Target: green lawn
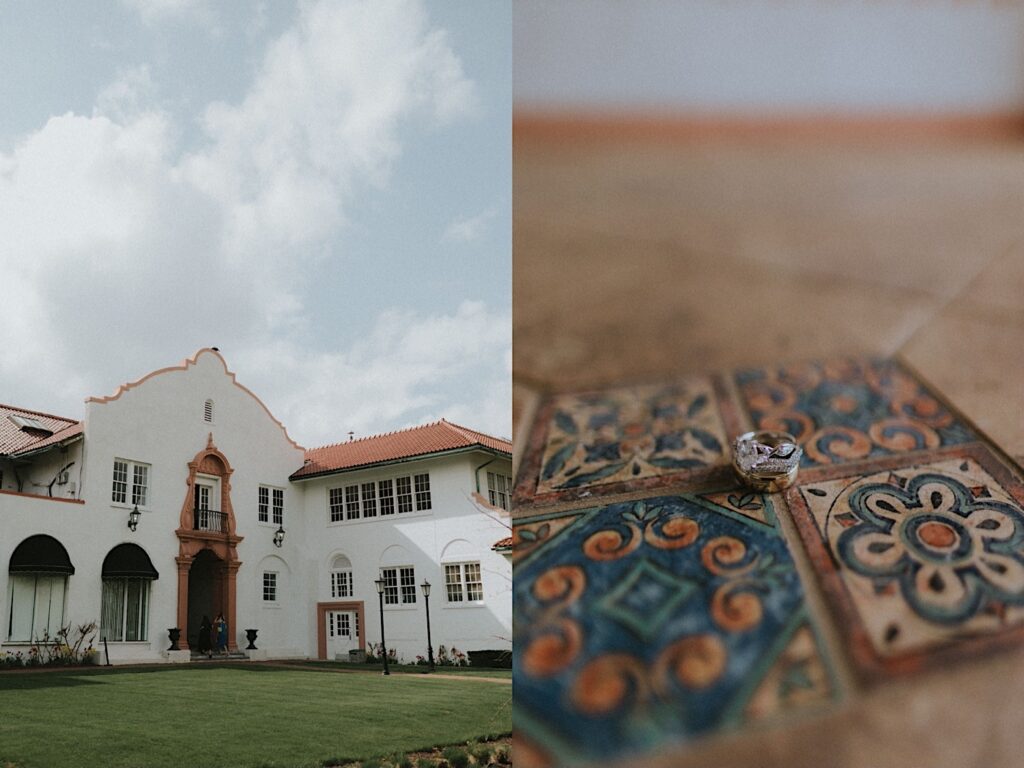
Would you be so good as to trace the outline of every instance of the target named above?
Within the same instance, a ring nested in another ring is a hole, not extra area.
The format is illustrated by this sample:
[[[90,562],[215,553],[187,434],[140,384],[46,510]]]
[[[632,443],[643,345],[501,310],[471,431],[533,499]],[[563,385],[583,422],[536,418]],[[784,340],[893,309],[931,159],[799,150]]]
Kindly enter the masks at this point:
[[[7,760],[20,768],[200,768],[265,767],[284,768],[320,766],[328,758],[359,759],[511,732],[511,685],[402,675],[346,674],[266,667],[214,666],[173,668],[0,674],[0,766]]]
[[[484,677],[512,679],[512,669],[496,669],[477,667],[467,667],[437,666],[435,674],[454,675],[473,677]],[[342,670],[361,672],[370,672],[381,675],[383,667],[378,664],[356,664],[344,662],[326,661],[297,661],[296,664],[317,668],[330,668]],[[392,674],[429,674],[428,668],[422,665],[400,665],[392,664],[388,666]]]

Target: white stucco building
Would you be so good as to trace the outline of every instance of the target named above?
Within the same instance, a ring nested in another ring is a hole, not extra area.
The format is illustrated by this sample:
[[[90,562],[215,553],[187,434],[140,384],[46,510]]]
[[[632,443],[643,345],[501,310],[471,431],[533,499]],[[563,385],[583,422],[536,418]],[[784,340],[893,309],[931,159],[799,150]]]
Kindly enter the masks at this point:
[[[181,628],[181,649],[194,648],[201,618],[223,612],[229,627],[229,648],[245,648],[245,629],[258,628],[258,656],[332,658],[380,641],[380,600],[375,581],[382,579],[386,644],[410,663],[427,651],[424,582],[429,580],[432,643],[462,650],[507,649],[511,644],[511,566],[507,551],[511,443],[445,421],[309,450],[299,447],[254,393],[239,384],[216,349],[204,349],[180,365],[155,371],[105,397],[90,397],[81,421],[0,405],[0,650],[25,649],[33,638],[64,625],[99,621],[113,663],[183,658],[169,653],[168,628]],[[141,513],[134,531],[127,524],[135,507]]]

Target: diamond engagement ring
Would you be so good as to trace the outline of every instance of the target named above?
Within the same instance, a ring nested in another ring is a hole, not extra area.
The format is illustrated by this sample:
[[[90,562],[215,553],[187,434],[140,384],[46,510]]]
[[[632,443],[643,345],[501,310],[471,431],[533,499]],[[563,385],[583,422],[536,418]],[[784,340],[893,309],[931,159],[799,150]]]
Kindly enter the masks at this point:
[[[765,431],[744,433],[736,438],[733,445],[733,467],[740,480],[754,490],[772,492],[779,491],[792,485],[796,478],[802,453],[793,436],[785,432]]]

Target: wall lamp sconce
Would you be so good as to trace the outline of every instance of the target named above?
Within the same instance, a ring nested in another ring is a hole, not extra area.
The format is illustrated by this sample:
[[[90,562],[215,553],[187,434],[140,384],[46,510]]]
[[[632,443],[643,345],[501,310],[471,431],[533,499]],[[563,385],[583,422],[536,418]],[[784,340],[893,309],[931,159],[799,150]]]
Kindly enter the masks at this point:
[[[128,527],[132,532],[136,531],[139,522],[141,517],[137,504],[129,514],[128,521]]]
[[[280,548],[282,547],[285,535],[285,531],[280,524],[279,527],[275,532],[273,536],[273,542],[276,547]]]

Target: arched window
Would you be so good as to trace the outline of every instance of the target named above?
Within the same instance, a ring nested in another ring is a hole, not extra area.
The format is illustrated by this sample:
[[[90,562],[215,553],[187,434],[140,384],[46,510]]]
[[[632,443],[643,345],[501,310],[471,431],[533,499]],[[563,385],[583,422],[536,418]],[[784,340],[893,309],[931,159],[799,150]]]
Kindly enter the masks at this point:
[[[331,596],[333,599],[346,598],[351,598],[354,594],[353,590],[352,569],[351,561],[344,555],[339,555],[333,559],[331,567]]]
[[[145,551],[135,544],[125,543],[113,548],[106,556],[102,569],[101,637],[111,642],[128,641],[146,641],[148,637],[148,619],[150,582],[159,576]]]
[[[28,642],[41,638],[47,633],[52,638],[63,626],[68,575],[74,574],[75,570],[63,545],[52,537],[45,535],[34,535],[22,541],[12,554],[9,565],[9,602],[10,610],[7,628],[7,640],[11,642]]]
[[[213,409],[214,403],[212,399],[206,399],[204,406],[204,421],[208,423],[213,423],[213,417],[214,413]]]

